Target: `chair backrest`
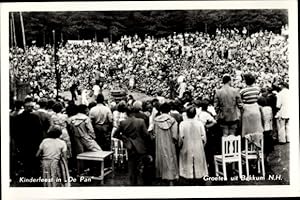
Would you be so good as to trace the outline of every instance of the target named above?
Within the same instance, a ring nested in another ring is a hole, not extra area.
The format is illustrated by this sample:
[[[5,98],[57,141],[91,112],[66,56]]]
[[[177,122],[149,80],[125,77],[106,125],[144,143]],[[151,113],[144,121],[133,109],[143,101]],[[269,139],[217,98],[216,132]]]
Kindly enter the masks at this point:
[[[228,136],[223,136],[222,139],[222,153],[223,159],[230,158],[237,158],[237,159],[241,157],[241,136],[238,136],[230,135]]]
[[[248,154],[256,154],[257,152],[258,151],[263,152],[264,150],[263,151],[264,146],[263,135],[262,133],[250,133],[245,136],[245,153]]]

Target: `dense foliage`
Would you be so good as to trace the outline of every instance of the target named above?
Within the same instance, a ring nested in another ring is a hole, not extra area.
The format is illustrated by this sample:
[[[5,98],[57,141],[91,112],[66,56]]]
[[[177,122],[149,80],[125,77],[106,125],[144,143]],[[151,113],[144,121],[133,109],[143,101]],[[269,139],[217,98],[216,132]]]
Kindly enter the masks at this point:
[[[187,10],[165,11],[102,11],[74,12],[23,12],[24,24],[27,44],[30,44],[32,40],[36,40],[38,46],[42,46],[52,43],[52,30],[56,29],[56,37],[58,41],[73,39],[95,39],[102,42],[104,37],[114,41],[118,40],[121,36],[137,34],[144,38],[145,34],[158,37],[170,35],[174,32],[194,32],[196,31],[207,32],[214,35],[216,28],[231,28],[235,27],[240,30],[244,27],[248,28],[249,33],[257,32],[261,29],[266,29],[275,32],[280,32],[281,26],[288,23],[288,15],[287,10],[270,10]],[[14,13],[14,17],[16,30],[16,35],[18,46],[22,46],[22,37],[19,13]]]

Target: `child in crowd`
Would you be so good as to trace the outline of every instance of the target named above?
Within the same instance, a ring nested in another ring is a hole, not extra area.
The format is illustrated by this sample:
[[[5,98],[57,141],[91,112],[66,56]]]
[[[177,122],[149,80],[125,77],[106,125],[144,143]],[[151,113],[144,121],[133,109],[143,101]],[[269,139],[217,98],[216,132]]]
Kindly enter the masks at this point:
[[[68,184],[69,176],[68,167],[65,160],[66,160],[67,147],[66,142],[58,138],[62,135],[61,127],[57,126],[51,126],[47,134],[47,138],[44,139],[41,143],[38,151],[36,155],[37,157],[41,156],[42,158],[41,162],[42,172],[42,177],[45,179],[44,186],[45,187],[71,186]]]

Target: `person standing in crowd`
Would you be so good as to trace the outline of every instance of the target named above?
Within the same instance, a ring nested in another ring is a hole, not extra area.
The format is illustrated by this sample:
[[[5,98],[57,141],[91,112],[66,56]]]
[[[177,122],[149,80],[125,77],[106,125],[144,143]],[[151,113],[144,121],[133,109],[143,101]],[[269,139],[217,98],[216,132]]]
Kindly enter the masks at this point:
[[[168,103],[165,103],[160,106],[161,115],[157,116],[154,120],[154,129],[153,129],[155,140],[155,150],[156,148],[155,154],[156,160],[155,158],[156,177],[164,180],[168,180],[170,185],[174,185],[174,180],[178,179],[179,177],[178,165],[176,153],[176,147],[178,140],[178,125],[175,119],[168,114],[170,111],[170,107]]]
[[[206,134],[205,130],[204,125],[195,118],[196,114],[196,108],[192,106],[186,110],[188,119],[180,123],[179,128],[179,145],[180,149],[179,164],[179,172],[180,176],[186,179],[190,179],[199,180],[204,176],[208,175],[208,172],[206,160],[204,148],[206,141]]]
[[[100,80],[96,80],[94,85],[92,89],[93,93],[94,100],[95,99],[97,99],[97,96],[101,93],[101,89],[99,85],[100,85]]]
[[[158,99],[153,99],[152,102],[152,109],[151,113],[149,117],[149,125],[148,130],[149,132],[153,132],[154,122],[155,117],[159,114],[159,103]]]
[[[201,111],[196,114],[198,120],[201,121],[204,126],[206,130],[210,128],[216,124],[217,122],[214,118],[208,111],[209,102],[208,100],[204,100],[200,103],[201,107]]]
[[[147,128],[149,127],[149,119],[142,111],[142,107],[143,103],[140,101],[135,101],[133,104],[132,109],[133,113],[131,114],[137,118],[143,119],[145,123]]]
[[[97,105],[90,110],[89,116],[92,122],[95,132],[96,136],[96,140],[103,150],[108,151],[110,150],[110,144],[111,132],[113,125],[113,117],[110,108],[104,105],[104,97],[102,93],[99,93],[97,97]]]
[[[258,99],[258,104],[260,107],[261,115],[262,119],[262,123],[264,131],[263,133],[264,135],[264,152],[266,160],[268,160],[268,157],[270,153],[274,150],[273,143],[272,133],[273,127],[273,115],[271,106],[269,106],[267,100],[266,96],[260,96]],[[263,88],[262,91],[264,91]]]
[[[182,98],[184,94],[185,90],[186,92],[187,84],[184,77],[183,77],[181,82],[179,84],[178,91],[179,95],[178,98]]]
[[[204,147],[209,173],[210,175],[214,174],[215,170],[214,159],[214,155],[217,155],[219,151],[220,153],[221,147],[221,139],[220,132],[217,125],[217,122],[212,115],[208,111],[209,102],[208,100],[204,100],[200,102],[201,108],[201,110],[197,117],[198,120],[201,121],[204,126],[206,133],[206,139],[207,139],[206,143],[205,148]]]
[[[96,138],[94,130],[90,119],[87,115],[87,106],[82,104],[77,107],[77,114],[69,118],[70,128],[70,133],[72,145],[72,149],[73,149],[75,153],[74,156],[75,156],[86,151],[100,151],[102,150],[95,140]]]
[[[182,115],[180,113],[180,109],[181,111],[180,106],[181,108],[179,100],[174,100],[176,101],[172,101],[169,103],[171,111],[170,109],[170,116],[171,116],[177,121],[178,125],[183,121]]]
[[[60,135],[60,139],[61,139],[66,142],[67,146],[67,158],[68,158],[72,157],[72,153],[70,137],[68,132],[67,129],[68,117],[67,115],[62,113],[63,107],[62,103],[58,102],[53,105],[53,111],[56,113],[51,116],[51,125],[55,125],[60,127],[61,129],[62,134]]]
[[[42,98],[38,103],[39,104],[39,108],[38,110],[33,112],[33,114],[37,115],[39,117],[41,125],[42,125],[43,137],[46,137],[46,134],[50,126],[51,121],[50,117],[51,118],[50,114],[47,112],[46,107],[47,109],[47,104],[48,102],[46,98]]]
[[[216,110],[218,123],[219,123],[223,133],[223,136],[234,135],[236,135],[240,113],[239,109],[242,108],[242,101],[240,95],[237,90],[236,88],[231,87],[231,78],[229,75],[225,74],[222,79],[223,85],[221,89],[217,90],[215,95],[214,102],[214,106]]]
[[[241,97],[244,105],[243,107],[242,118],[242,134],[243,138],[246,134],[259,133],[263,134],[263,129],[262,125],[261,114],[257,102],[260,91],[260,89],[256,86],[254,86],[255,81],[255,77],[251,74],[249,73],[244,75],[244,79],[247,86],[244,88],[240,90]]]
[[[88,90],[87,89],[83,89],[81,92],[81,100],[80,104],[84,104],[88,106],[89,105],[88,96]]]
[[[139,184],[138,182],[140,171],[142,171],[141,173],[143,181],[142,185],[151,185],[151,175],[149,170],[149,166],[152,161],[152,157],[148,154],[147,143],[150,139],[150,137],[147,130],[146,125],[143,119],[136,118],[132,113],[132,109],[129,107],[127,107],[126,110],[128,118],[125,120],[121,121],[119,126],[112,137],[122,140],[128,152],[128,165],[130,185],[135,185]]]
[[[276,115],[278,131],[278,142],[282,144],[287,143],[290,141],[289,130],[289,115],[290,117],[289,108],[289,97],[290,97],[289,93],[288,84],[284,82],[281,82],[280,84],[281,90],[278,94],[277,97],[277,104],[276,104],[278,111]]]
[[[15,117],[19,115],[24,111],[23,106],[24,103],[22,101],[18,100],[16,101],[15,102],[13,106],[14,106],[14,107],[11,112],[10,115],[11,117]]]
[[[77,101],[78,91],[77,93],[78,87],[78,82],[75,82],[71,85],[70,90],[72,97],[72,101],[76,102]]]
[[[43,183],[44,187],[70,186],[69,179],[69,175],[68,166],[66,161],[67,157],[67,146],[65,142],[58,138],[62,135],[61,126],[51,126],[47,134],[47,137],[42,141],[36,154],[36,158],[37,157],[41,156],[42,178],[49,180]],[[62,181],[57,181],[59,179]]]
[[[24,103],[21,101],[19,100],[14,102],[12,110],[10,113],[10,147],[10,164],[11,168],[10,173],[10,178],[12,181],[12,183],[15,183],[17,180],[18,174],[17,170],[19,166],[17,165],[19,164],[18,159],[18,147],[16,142],[18,131],[17,133],[16,119],[20,118],[18,116],[24,111],[23,107]]]
[[[15,142],[17,149],[17,158],[22,164],[19,175],[26,178],[37,177],[39,176],[39,160],[35,156],[35,155],[44,136],[43,133],[43,128],[40,120],[38,116],[33,113],[34,104],[32,98],[28,97],[24,100],[24,111],[19,115],[15,119],[12,125],[16,127],[12,130],[15,135]]]

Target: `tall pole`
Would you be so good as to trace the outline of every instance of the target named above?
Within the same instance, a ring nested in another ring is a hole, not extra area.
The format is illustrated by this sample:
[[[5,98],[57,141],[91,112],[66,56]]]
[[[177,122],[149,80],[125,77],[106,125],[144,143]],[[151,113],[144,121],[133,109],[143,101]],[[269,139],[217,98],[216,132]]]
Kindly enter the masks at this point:
[[[13,35],[14,47],[17,46],[16,33],[15,28],[14,15],[15,14],[11,13],[12,19],[12,29]]]
[[[247,27],[248,28],[247,33],[247,34],[249,38],[249,34],[250,28],[249,23]]]
[[[20,19],[22,32],[23,42],[25,52],[26,50],[26,41],[25,34],[24,25],[23,21],[22,12],[20,12]]]
[[[63,44],[63,32],[61,32],[61,44]]]
[[[9,19],[10,25],[10,44],[12,48],[14,46],[13,41],[13,30],[12,23],[12,19],[11,18]]]
[[[57,49],[56,48],[56,43],[55,30],[52,31],[53,41],[53,64],[55,69],[56,81],[56,98],[58,101],[59,91],[59,75],[56,63],[57,59],[56,58]]]

